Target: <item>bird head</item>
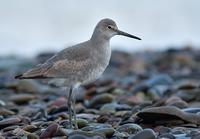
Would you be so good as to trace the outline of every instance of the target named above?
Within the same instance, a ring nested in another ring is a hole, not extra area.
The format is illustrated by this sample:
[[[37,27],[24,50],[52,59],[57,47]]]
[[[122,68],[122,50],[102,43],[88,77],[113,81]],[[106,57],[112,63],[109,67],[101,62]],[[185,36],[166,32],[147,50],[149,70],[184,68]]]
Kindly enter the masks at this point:
[[[141,40],[140,38],[130,34],[122,31],[118,29],[117,25],[116,24],[113,20],[107,18],[102,20],[96,25],[92,38],[93,37],[99,37],[99,36],[106,39],[109,39],[116,35],[121,35],[132,38],[139,40]]]

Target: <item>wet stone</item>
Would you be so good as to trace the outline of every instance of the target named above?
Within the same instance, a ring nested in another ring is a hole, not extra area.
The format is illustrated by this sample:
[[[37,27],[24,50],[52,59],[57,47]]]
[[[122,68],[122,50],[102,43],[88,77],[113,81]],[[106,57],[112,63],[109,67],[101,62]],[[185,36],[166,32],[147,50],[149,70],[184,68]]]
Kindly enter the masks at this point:
[[[181,121],[191,123],[199,125],[200,123],[200,116],[195,114],[189,113],[185,113],[187,112],[182,111],[176,107],[172,106],[161,106],[163,107],[158,107],[148,108],[143,110],[136,115],[142,119],[143,119],[143,122],[152,123],[156,124],[156,121],[158,125],[159,123],[159,121],[163,121],[165,123],[170,123],[170,121],[177,120],[183,120]]]
[[[8,88],[12,88],[18,91],[19,92],[24,92],[33,93],[37,93],[42,92],[48,90],[48,87],[44,85],[39,84],[39,83],[34,80],[17,80],[17,81],[6,84],[7,89]]]
[[[40,139],[50,138],[54,136],[56,133],[59,127],[59,125],[55,123],[53,123],[49,125],[44,131],[45,132],[42,132],[41,136],[40,134]]]
[[[77,122],[78,128],[82,128],[88,125],[89,123],[87,120],[83,119],[79,119],[81,118],[77,119]]]
[[[39,136],[38,136],[33,133],[31,133],[27,135],[27,139],[39,139]]]
[[[160,134],[170,133],[171,131],[172,130],[168,127],[160,126],[158,126],[153,130],[159,133]]]
[[[114,96],[113,95],[104,93],[104,94],[97,95],[93,97],[90,101],[90,107],[97,107],[103,104],[110,103],[114,100]]]
[[[104,139],[107,138],[103,135],[95,132],[93,132],[79,131],[73,131],[73,132],[69,134],[68,139]]]
[[[133,124],[129,123],[131,124],[126,124],[119,126],[116,130],[120,132],[125,132],[131,135],[132,134],[136,134],[141,131],[142,131],[142,129],[139,125],[135,124]]]
[[[92,131],[100,134],[102,134],[106,137],[108,138],[112,137],[115,131],[113,128],[103,128],[101,129],[97,129]]]
[[[105,128],[111,128],[113,127],[109,124],[105,124],[95,123],[90,123],[89,125],[81,129],[81,130],[86,131],[91,131]]]
[[[159,136],[159,138],[174,139],[176,139],[176,138],[173,134],[169,133],[166,133]]]
[[[135,135],[131,135],[128,139],[156,139],[156,135],[154,131],[150,129],[144,129],[144,130]]]
[[[16,113],[12,111],[5,108],[1,108],[0,111],[0,115],[3,116],[7,116],[14,115]]]
[[[173,106],[177,107],[181,109],[189,107],[188,106],[188,104],[184,101],[178,97],[170,97],[170,98],[166,100],[165,104],[169,106]]]
[[[15,117],[17,118],[8,118],[0,121],[0,129],[11,125],[17,124],[22,121],[20,120],[22,119]]]
[[[10,100],[17,104],[25,104],[32,100],[36,98],[36,96],[35,95],[27,94],[17,94],[19,95],[14,95],[10,97]]]

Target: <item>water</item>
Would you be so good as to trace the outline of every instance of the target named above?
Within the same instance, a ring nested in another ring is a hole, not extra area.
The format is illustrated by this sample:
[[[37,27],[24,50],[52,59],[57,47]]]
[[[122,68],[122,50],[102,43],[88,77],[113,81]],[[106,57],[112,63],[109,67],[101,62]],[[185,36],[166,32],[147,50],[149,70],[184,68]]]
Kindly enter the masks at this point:
[[[137,1],[133,0],[121,1],[112,0],[108,1],[106,0],[98,1],[88,0],[84,1],[72,0],[61,0],[57,1],[51,0],[20,0],[16,1],[10,0],[0,0],[0,56],[5,55],[21,55],[30,57],[35,55],[39,52],[49,50],[47,51],[59,50],[71,45],[87,40],[91,35],[94,27],[99,20],[106,17],[112,18],[117,22],[120,29],[128,32],[134,35],[141,37],[144,41],[138,41],[123,37],[117,37],[113,38],[111,43],[113,49],[119,49],[129,51],[155,49],[163,49],[172,46],[181,46],[189,44],[197,46],[200,44],[200,38],[199,40],[200,33],[199,29],[200,21],[199,15],[200,11],[200,0],[175,0],[171,1],[149,0],[150,1],[143,0]]]

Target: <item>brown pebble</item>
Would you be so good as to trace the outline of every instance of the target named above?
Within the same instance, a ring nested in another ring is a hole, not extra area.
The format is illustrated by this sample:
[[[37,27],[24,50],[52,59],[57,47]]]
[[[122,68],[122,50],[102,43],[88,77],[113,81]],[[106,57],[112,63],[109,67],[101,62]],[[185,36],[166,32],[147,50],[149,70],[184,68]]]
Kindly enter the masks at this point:
[[[53,123],[51,124],[46,128],[44,132],[42,132],[41,136],[40,134],[40,139],[44,139],[53,137],[56,133],[59,127],[60,126],[56,123]]]
[[[8,125],[13,125],[18,123],[21,122],[21,119],[16,117],[14,118],[8,118],[1,121],[0,122],[0,129],[3,127],[10,126]]]

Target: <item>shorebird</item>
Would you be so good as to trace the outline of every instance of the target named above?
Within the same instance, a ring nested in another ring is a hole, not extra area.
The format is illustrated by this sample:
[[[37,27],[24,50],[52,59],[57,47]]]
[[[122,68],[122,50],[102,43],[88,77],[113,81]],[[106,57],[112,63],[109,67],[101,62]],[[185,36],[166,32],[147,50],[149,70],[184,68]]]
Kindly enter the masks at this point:
[[[141,40],[140,38],[135,36],[119,30],[116,24],[113,20],[107,18],[100,21],[96,26],[93,33],[91,38],[87,41],[78,44],[67,48],[59,52],[42,64],[37,65],[35,68],[31,69],[24,73],[15,77],[17,79],[54,79],[58,86],[69,87],[68,100],[68,106],[69,122],[70,128],[74,128],[77,129],[75,106],[75,99],[74,90],[82,84],[84,84],[93,81],[99,77],[104,71],[108,65],[110,60],[111,55],[110,40],[113,36],[117,35],[121,35],[136,39]],[[72,117],[74,119],[72,122]]]

